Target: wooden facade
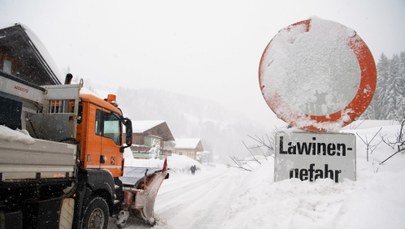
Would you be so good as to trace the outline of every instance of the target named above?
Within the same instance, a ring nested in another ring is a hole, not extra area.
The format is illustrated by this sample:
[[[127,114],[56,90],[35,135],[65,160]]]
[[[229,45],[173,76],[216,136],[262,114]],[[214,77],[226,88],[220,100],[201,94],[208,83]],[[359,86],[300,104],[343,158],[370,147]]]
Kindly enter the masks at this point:
[[[174,152],[174,138],[170,130],[170,129],[165,121],[133,121],[133,130],[132,141],[133,145],[131,147],[135,158],[149,158],[149,152],[153,147],[157,147],[160,151],[160,155],[164,157],[170,155]]]

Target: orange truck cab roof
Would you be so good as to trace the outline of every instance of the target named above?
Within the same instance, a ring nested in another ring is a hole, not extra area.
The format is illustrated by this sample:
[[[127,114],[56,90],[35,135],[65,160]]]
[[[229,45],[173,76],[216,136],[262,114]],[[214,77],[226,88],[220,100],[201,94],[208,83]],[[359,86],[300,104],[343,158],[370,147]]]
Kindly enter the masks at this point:
[[[80,96],[82,100],[82,101],[92,103],[106,109],[118,114],[122,115],[122,111],[110,103],[94,95],[88,94],[81,94]]]

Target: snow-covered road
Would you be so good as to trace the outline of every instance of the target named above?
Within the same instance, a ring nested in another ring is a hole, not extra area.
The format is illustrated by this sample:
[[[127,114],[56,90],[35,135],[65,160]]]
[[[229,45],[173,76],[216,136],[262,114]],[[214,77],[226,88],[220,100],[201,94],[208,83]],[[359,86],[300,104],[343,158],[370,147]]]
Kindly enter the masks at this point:
[[[155,207],[155,214],[157,222],[153,229],[222,228],[232,229],[237,228],[292,228],[379,228],[383,225],[389,225],[385,228],[403,228],[402,218],[405,213],[405,198],[400,194],[405,186],[405,172],[401,171],[396,172],[390,171],[378,173],[371,172],[365,167],[361,168],[358,182],[346,181],[338,185],[331,180],[322,180],[312,183],[295,180],[287,180],[274,183],[273,179],[272,158],[265,160],[250,173],[236,168],[205,168],[194,175],[179,172],[171,174],[169,179],[164,181],[157,197]],[[125,228],[151,228],[138,220],[130,219]],[[399,158],[398,164],[405,162],[405,155]],[[112,224],[109,229],[115,228]]]
[[[370,156],[370,160],[366,161],[367,155],[364,145],[360,141],[357,145],[357,160],[356,165],[357,181],[346,180],[340,184],[327,179],[314,182],[300,181],[296,179],[273,182],[274,163],[273,158],[260,158],[261,164],[252,161],[248,166],[253,172],[249,172],[235,168],[228,168],[224,166],[210,167],[200,165],[201,169],[194,176],[186,172],[190,165],[178,164],[179,156],[169,157],[169,164],[177,171],[172,171],[169,179],[164,181],[158,194],[155,205],[155,215],[157,222],[153,229],[222,228],[228,229],[241,228],[270,228],[281,229],[312,228],[359,229],[381,228],[400,229],[405,228],[405,197],[402,193],[405,188],[405,153],[398,154],[388,162],[383,165],[377,164],[392,154],[393,150],[389,146],[381,144]],[[379,133],[387,138],[396,137],[398,126],[390,126],[385,128]],[[131,218],[125,228],[151,228],[138,221]],[[355,131],[363,138],[374,135],[379,128]],[[161,165],[162,161],[135,161],[132,165],[144,166],[145,162],[155,167]],[[115,228],[111,224],[110,229]]]
[[[246,174],[247,173],[237,169],[230,169],[223,167],[200,170],[194,175],[187,173],[171,173],[170,178],[163,183],[156,200],[155,209],[155,215],[158,223],[152,228],[163,228],[168,229],[183,228],[204,229],[219,228],[224,224],[229,212],[230,207],[238,196],[239,192],[239,188]],[[125,228],[151,228],[136,220],[130,219]],[[108,228],[115,228],[111,226]]]
[[[241,183],[241,175],[239,171],[231,169],[221,168],[223,169],[214,169],[209,172],[199,172],[194,175],[185,174],[183,175],[174,174],[174,176],[180,176],[167,180],[162,187],[156,203],[156,215],[159,221],[159,225],[161,225],[165,228],[219,228],[227,217],[227,212],[229,212],[229,208],[237,197],[239,188],[238,188]]]

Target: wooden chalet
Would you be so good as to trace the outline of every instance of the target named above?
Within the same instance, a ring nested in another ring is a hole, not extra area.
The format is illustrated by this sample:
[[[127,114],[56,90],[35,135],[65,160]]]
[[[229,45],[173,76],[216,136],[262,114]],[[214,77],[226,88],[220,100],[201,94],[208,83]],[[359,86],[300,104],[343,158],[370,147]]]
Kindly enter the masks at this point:
[[[149,153],[152,148],[157,147],[160,151],[160,157],[171,155],[174,151],[174,138],[170,130],[170,129],[165,121],[157,121],[153,120],[143,121],[136,121],[132,121],[133,129],[133,133],[132,140],[133,144],[131,147],[135,158],[148,158],[150,157]]]
[[[30,31],[27,27],[19,24],[14,25],[6,28],[0,29],[0,71],[3,76],[14,77],[29,83],[36,85],[56,85],[60,84],[57,68],[49,54],[35,34]]]

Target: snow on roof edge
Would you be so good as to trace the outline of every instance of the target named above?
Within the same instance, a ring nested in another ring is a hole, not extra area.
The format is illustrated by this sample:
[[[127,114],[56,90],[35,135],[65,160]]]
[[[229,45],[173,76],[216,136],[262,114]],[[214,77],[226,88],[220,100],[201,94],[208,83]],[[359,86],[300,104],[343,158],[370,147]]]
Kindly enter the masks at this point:
[[[63,78],[58,66],[57,65],[54,61],[48,50],[47,50],[45,46],[39,38],[29,27],[24,24],[20,23],[16,23],[15,26],[20,25],[24,30],[27,35],[33,44],[34,48],[38,49],[37,50],[44,60],[46,65],[48,65],[49,69],[55,76],[60,82],[59,83],[63,82]]]
[[[134,133],[142,133],[152,128],[166,122],[163,120],[132,120],[133,132]]]
[[[200,138],[176,138],[175,141],[175,148],[178,149],[192,149],[196,148],[201,140]]]

